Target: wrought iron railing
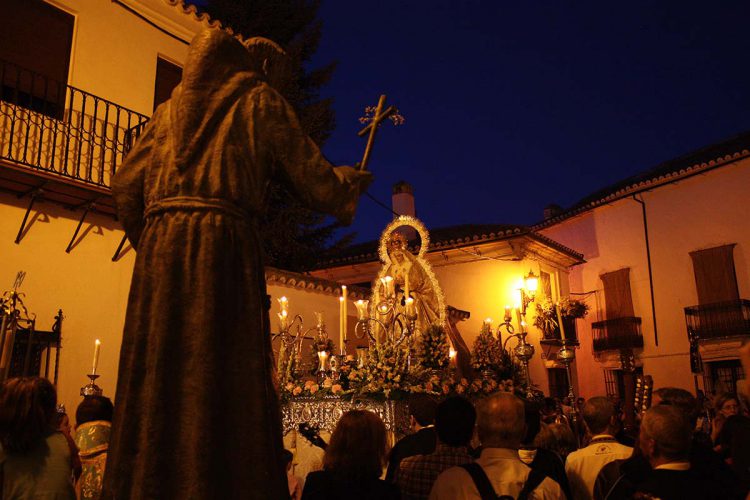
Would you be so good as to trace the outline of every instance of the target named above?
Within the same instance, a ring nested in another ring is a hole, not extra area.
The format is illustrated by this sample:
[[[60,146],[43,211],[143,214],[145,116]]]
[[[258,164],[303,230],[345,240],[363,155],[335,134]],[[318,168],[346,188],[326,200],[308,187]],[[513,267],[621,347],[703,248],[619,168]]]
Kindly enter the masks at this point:
[[[750,336],[750,300],[739,299],[737,300],[688,307],[684,309],[688,332],[695,340],[724,338],[742,336]]]
[[[60,176],[87,184],[108,188],[113,174],[123,159],[131,142],[147,121],[148,117],[107,100],[4,61],[0,60],[0,158],[39,171]]]
[[[643,339],[641,329],[641,317],[622,317],[592,323],[593,348],[595,352],[610,350],[641,348],[643,347]]]

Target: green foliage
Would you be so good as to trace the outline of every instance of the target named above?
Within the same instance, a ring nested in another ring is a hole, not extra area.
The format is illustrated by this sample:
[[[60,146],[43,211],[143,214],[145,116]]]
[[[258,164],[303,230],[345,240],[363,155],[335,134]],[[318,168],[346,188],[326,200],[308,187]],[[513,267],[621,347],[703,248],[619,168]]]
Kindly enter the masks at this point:
[[[534,326],[538,328],[544,333],[549,334],[555,331],[558,327],[558,321],[554,303],[548,296],[543,299],[536,301],[536,316],[534,322]],[[584,317],[588,314],[589,306],[584,302],[564,296],[559,302],[560,313],[563,318],[571,318],[575,319]]]

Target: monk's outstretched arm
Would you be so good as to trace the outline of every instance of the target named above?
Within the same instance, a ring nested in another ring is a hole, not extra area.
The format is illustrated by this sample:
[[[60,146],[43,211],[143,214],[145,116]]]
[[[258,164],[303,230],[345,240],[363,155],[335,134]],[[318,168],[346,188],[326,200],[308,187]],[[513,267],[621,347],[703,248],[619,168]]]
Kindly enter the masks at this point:
[[[298,196],[310,207],[337,217],[343,224],[350,224],[354,215],[359,197],[373,179],[369,172],[357,170],[347,166],[333,167],[325,158],[317,146],[302,130],[292,108],[285,99],[270,87],[263,85],[255,91],[254,100],[255,127],[258,143],[269,156],[272,164],[280,166]]]

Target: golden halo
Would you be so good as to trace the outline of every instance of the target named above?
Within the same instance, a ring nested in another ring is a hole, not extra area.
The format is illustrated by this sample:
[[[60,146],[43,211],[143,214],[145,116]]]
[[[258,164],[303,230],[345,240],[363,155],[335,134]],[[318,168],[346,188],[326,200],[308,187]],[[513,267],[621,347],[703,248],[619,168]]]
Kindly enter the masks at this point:
[[[429,233],[425,225],[418,219],[414,217],[405,215],[401,215],[388,224],[381,235],[379,245],[379,256],[381,261],[387,264],[391,264],[390,256],[388,255],[387,246],[391,233],[400,227],[406,226],[411,227],[416,230],[420,237],[421,241],[420,249],[417,256],[423,258],[428,251],[430,242]]]

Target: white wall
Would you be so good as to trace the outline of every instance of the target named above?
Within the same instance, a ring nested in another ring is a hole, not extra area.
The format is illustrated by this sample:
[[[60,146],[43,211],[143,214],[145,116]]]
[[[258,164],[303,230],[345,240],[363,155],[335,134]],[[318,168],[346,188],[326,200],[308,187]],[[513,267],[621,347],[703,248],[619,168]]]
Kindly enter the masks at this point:
[[[746,198],[750,188],[750,160],[745,159],[675,183],[665,185],[639,195],[646,204],[658,334],[658,347],[655,342],[642,213],[640,205],[630,197],[592,210],[539,231],[545,235],[584,254],[587,263],[572,270],[571,279],[575,292],[598,291],[590,300],[598,300],[603,309],[602,283],[598,275],[629,266],[635,315],[641,317],[644,346],[642,356],[645,374],[653,375],[656,387],[672,386],[694,389],[694,381],[690,372],[686,328],[683,308],[698,304],[692,265],[689,252],[735,242],[734,257],[741,298],[750,297],[750,277],[748,266],[750,255],[750,209]],[[583,346],[584,341],[590,346],[590,323],[598,318],[594,315],[579,323],[579,333],[587,333],[589,341],[583,339],[578,361],[581,389],[587,397],[604,393],[604,382],[601,366]]]

